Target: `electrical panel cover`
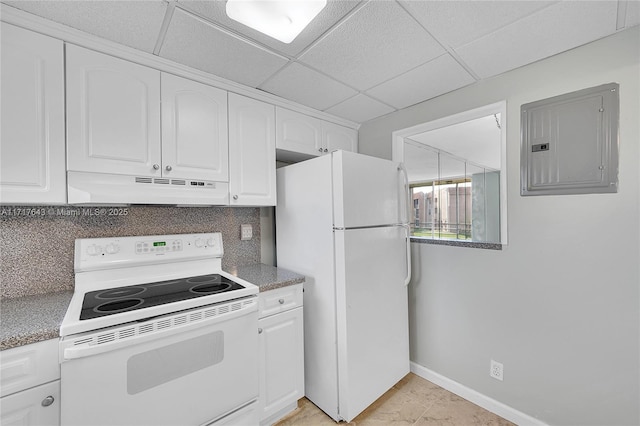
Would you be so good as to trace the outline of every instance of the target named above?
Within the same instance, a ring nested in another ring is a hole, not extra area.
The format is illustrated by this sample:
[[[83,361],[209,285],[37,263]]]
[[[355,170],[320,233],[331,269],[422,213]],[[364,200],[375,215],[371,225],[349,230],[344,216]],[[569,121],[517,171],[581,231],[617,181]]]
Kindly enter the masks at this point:
[[[611,83],[521,105],[521,195],[556,195],[618,192],[618,130],[619,108],[619,84]]]

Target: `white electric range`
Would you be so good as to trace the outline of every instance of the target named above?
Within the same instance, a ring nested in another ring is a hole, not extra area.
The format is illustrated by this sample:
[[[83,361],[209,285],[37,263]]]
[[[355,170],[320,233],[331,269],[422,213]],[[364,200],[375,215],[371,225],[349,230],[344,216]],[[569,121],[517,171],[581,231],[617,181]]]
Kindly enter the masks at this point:
[[[221,270],[223,252],[221,233],[209,233],[113,238],[77,239],[75,249],[75,291],[60,330],[61,392],[61,422],[66,425],[188,425],[257,424],[258,366],[257,287]]]

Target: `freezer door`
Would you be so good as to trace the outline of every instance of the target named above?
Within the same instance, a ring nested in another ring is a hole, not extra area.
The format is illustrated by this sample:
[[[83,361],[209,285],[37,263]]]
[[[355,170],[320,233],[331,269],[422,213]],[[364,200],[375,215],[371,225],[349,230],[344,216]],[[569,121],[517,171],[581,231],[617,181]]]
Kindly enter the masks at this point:
[[[404,283],[406,272],[406,232],[402,226],[372,228],[335,231],[337,323],[338,343],[339,417],[349,422],[409,372],[408,308],[407,289]]]
[[[332,166],[334,201],[334,227],[345,228],[387,225],[392,224],[407,223],[407,205],[408,190],[402,168],[396,163],[386,160],[355,153],[342,151],[336,151],[332,153],[333,159]]]

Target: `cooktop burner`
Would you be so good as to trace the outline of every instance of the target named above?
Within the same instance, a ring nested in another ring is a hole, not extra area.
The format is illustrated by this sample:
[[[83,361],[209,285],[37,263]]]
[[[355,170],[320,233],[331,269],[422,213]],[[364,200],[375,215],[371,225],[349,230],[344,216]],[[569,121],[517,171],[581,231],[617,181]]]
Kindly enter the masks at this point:
[[[207,275],[128,286],[89,292],[85,294],[81,311],[80,320],[90,319],[169,303],[183,300],[216,294],[245,288],[244,286],[218,274]]]

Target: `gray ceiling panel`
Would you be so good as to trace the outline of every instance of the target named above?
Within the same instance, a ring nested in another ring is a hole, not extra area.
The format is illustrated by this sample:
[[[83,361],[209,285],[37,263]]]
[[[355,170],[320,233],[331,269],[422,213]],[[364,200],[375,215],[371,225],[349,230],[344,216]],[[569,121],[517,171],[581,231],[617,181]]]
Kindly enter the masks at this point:
[[[286,99],[358,122],[362,122],[432,98],[475,82],[548,57],[640,24],[640,1],[592,0],[588,1],[558,0],[329,0],[327,6],[291,44],[282,43],[228,18],[225,12],[226,0],[63,0],[31,1],[0,0],[7,5],[114,42],[151,53],[250,87],[259,88]]]

